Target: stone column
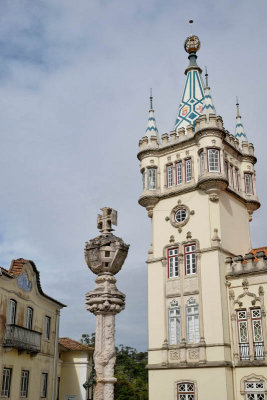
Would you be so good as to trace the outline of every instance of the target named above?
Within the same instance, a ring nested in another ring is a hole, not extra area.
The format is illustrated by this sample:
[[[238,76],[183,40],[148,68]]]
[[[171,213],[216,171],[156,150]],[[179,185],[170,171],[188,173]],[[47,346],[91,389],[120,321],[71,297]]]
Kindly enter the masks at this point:
[[[129,246],[124,243],[122,239],[115,236],[111,233],[112,228],[112,224],[117,224],[117,212],[109,207],[102,208],[103,216],[98,215],[98,227],[102,234],[86,243],[85,252],[85,258],[90,270],[99,276],[95,279],[96,285],[95,289],[86,294],[86,308],[96,316],[96,330],[94,359],[96,375],[96,384],[94,396],[94,400],[114,400],[114,386],[116,379],[114,376],[114,367],[116,358],[115,349],[115,315],[122,311],[125,307],[125,295],[117,289],[114,275],[120,270],[127,256]]]

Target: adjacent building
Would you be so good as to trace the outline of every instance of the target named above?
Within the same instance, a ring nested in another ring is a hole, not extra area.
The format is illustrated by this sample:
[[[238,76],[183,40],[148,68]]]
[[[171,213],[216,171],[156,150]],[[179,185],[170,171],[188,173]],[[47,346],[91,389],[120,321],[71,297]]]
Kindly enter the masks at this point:
[[[53,400],[88,400],[88,392],[81,386],[87,381],[91,371],[93,349],[67,338],[58,339],[60,311],[65,305],[45,294],[42,289],[40,281],[40,275],[34,263],[31,261],[20,258],[12,261],[9,271],[0,267],[0,399],[18,400],[22,398],[32,400],[42,399]]]
[[[250,225],[253,212],[260,207],[257,195],[254,165],[256,161],[253,144],[248,143],[237,104],[236,129],[234,136],[224,128],[223,119],[216,112],[210,92],[207,71],[203,82],[201,69],[197,63],[197,52],[201,46],[198,36],[192,35],[185,40],[185,49],[189,56],[189,66],[185,69],[186,82],[173,130],[160,136],[157,127],[151,98],[148,124],[145,136],[140,140],[138,157],[143,181],[143,190],[138,201],[147,211],[152,221],[152,233],[151,244],[148,254],[148,277],[149,399],[154,400],[260,400],[267,399],[267,334],[265,305],[267,300],[267,271],[266,248],[251,250]]]

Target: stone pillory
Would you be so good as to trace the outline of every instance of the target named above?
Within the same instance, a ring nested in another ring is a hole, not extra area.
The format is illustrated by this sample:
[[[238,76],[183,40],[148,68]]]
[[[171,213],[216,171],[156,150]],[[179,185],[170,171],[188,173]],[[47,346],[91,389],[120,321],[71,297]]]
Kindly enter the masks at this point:
[[[95,400],[113,400],[114,396],[114,384],[117,380],[114,376],[115,354],[115,315],[120,312],[125,308],[125,295],[117,289],[114,275],[119,272],[127,256],[129,247],[121,238],[117,237],[110,232],[113,231],[112,224],[117,226],[117,211],[107,207],[101,209],[103,214],[97,216],[97,226],[102,234],[86,243],[85,248],[85,258],[88,266],[92,272],[98,275],[95,281],[96,285],[95,289],[86,294],[86,308],[96,316],[96,330],[94,359],[95,363],[96,377]]]

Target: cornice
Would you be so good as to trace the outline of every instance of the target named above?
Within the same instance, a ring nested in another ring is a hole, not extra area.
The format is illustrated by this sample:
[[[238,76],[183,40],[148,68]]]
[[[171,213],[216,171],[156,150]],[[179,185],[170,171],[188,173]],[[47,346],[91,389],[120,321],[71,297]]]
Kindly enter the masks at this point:
[[[233,367],[233,363],[228,361],[208,362],[209,361],[202,363],[186,363],[182,364],[172,363],[167,363],[166,365],[158,364],[148,364],[147,367],[148,370],[152,370],[181,369],[185,369],[206,368],[213,368],[220,367],[218,368],[227,367]]]

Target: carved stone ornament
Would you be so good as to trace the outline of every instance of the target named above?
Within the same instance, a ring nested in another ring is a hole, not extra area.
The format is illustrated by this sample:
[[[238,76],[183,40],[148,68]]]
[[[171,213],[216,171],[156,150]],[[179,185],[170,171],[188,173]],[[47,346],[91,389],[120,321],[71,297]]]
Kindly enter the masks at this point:
[[[125,308],[125,295],[117,289],[114,275],[120,270],[127,256],[129,247],[122,239],[115,236],[111,233],[112,229],[112,224],[117,224],[117,212],[109,207],[102,208],[103,215],[98,215],[97,221],[97,225],[100,230],[101,235],[87,242],[85,248],[85,258],[88,266],[92,272],[99,275],[95,280],[96,285],[95,289],[86,294],[86,308],[96,316],[96,329],[94,359],[96,375],[96,384],[94,394],[94,400],[114,400],[114,384],[117,380],[114,376],[114,367],[116,358],[115,347],[115,315],[120,312]]]
[[[178,205],[173,208],[170,214],[169,218],[171,225],[178,229],[179,233],[181,234],[182,230],[181,228],[185,225],[186,225],[189,220],[191,213],[189,208],[179,200]]]
[[[170,359],[173,360],[180,360],[180,351],[178,350],[171,350],[170,353]]]
[[[189,359],[193,359],[194,360],[199,358],[199,349],[191,349],[188,351]]]

